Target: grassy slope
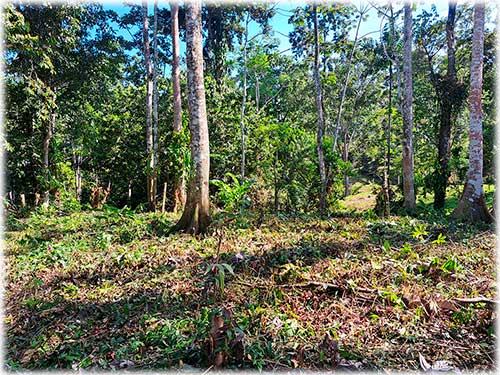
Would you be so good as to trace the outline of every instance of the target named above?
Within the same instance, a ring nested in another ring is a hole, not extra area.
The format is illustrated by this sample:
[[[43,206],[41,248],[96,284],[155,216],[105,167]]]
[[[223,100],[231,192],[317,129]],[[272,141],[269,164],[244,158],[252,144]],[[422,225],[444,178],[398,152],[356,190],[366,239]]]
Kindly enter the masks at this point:
[[[7,281],[5,297],[6,309],[7,362],[10,368],[58,368],[79,367],[116,368],[133,364],[135,368],[177,367],[181,364],[201,367],[210,365],[210,316],[222,306],[231,312],[232,327],[227,335],[243,332],[245,339],[245,360],[238,365],[248,368],[283,368],[299,366],[312,369],[333,366],[340,354],[341,363],[371,368],[418,369],[419,352],[429,361],[447,360],[460,369],[493,369],[494,341],[492,313],[484,304],[457,305],[453,297],[495,297],[495,236],[490,228],[450,224],[424,213],[425,220],[395,217],[383,220],[365,215],[324,220],[308,217],[292,218],[268,216],[257,218],[250,215],[226,223],[223,228],[201,239],[183,235],[163,236],[176,217],[111,210],[90,212],[50,217],[35,215],[23,222],[13,222],[6,235]],[[226,271],[223,297],[215,284],[216,274],[204,272],[215,262],[231,264],[234,275]],[[312,280],[336,284],[338,288],[324,288],[306,284]],[[338,350],[324,337],[327,333],[338,342]],[[418,238],[412,236],[418,226],[427,231]],[[447,237],[444,243],[432,244],[440,233]],[[236,367],[236,361],[231,356],[226,367]]]

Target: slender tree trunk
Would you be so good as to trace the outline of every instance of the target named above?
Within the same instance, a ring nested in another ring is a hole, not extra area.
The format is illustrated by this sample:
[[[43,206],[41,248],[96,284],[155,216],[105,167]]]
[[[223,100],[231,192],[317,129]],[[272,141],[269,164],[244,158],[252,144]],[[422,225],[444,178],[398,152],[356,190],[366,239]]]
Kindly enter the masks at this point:
[[[455,26],[456,2],[449,2],[448,15],[446,26],[447,52],[448,63],[447,66],[447,73],[441,88],[438,88],[438,95],[440,95],[440,122],[438,146],[438,167],[435,172],[434,197],[434,207],[437,209],[443,209],[444,207],[449,175],[449,170],[451,127],[452,116],[455,98],[455,94],[458,86],[455,65],[455,34],[454,30]]]
[[[340,127],[342,115],[343,105],[345,100],[346,92],[348,84],[352,62],[355,50],[357,45],[360,26],[363,18],[364,10],[360,10],[359,18],[356,30],[355,35],[353,46],[350,53],[349,58],[347,65],[347,69],[346,76],[342,89],[340,100],[339,107],[337,114],[337,118],[334,136],[334,140],[332,150],[334,153],[337,147],[338,134]]]
[[[403,117],[403,151],[402,155],[403,173],[403,185],[404,207],[409,210],[415,210],[414,173],[413,133],[413,125],[412,102],[413,98],[412,79],[412,17],[411,2],[406,2],[404,6],[404,63],[403,70],[404,82],[403,105],[402,111]]]
[[[245,26],[244,42],[243,47],[243,94],[242,99],[240,119],[241,139],[241,183],[244,183],[245,177],[245,116],[245,112],[247,92],[247,52],[248,34],[249,14],[247,14]]]
[[[255,87],[255,92],[256,106],[256,110],[257,114],[259,111],[260,93],[260,86],[259,77],[256,73],[255,78],[255,82],[256,80]]]
[[[177,135],[176,140],[180,141],[178,137],[182,131],[182,107],[180,81],[180,71],[179,58],[180,54],[179,35],[179,26],[178,15],[179,7],[176,1],[170,3],[172,20],[171,23],[172,45],[172,67],[173,101],[173,108],[174,112],[173,121],[173,132]],[[176,212],[183,208],[186,201],[185,182],[185,178],[183,165],[179,166],[180,171],[176,171],[176,175],[173,183],[174,195],[174,211]],[[179,148],[182,145],[178,144]]]
[[[82,189],[81,180],[82,182],[81,175],[81,165],[82,159],[81,155],[77,154],[73,141],[71,142],[72,150],[72,157],[73,167],[75,171],[75,195],[77,200],[80,201],[81,199],[81,187]]]
[[[346,164],[347,163],[349,159],[349,141],[350,143],[349,136],[347,128],[344,134],[344,139],[343,156],[343,160]],[[349,173],[347,170],[344,175],[344,198],[350,195],[350,182]]]
[[[195,234],[205,232],[210,223],[209,204],[209,139],[206,108],[203,66],[202,33],[201,0],[186,2],[186,44],[188,79],[188,95],[191,141],[191,154],[193,170],[191,176],[186,203],[182,217],[173,229]]]
[[[392,118],[392,89],[393,79],[392,60],[389,60],[389,80],[388,103],[387,130],[386,131],[387,142],[386,158],[386,167],[384,172],[383,191],[385,196],[384,203],[384,216],[390,216],[390,201],[391,197],[390,192],[390,167],[391,159],[390,155],[391,145]]]
[[[154,174],[155,164],[153,129],[153,86],[151,57],[149,39],[149,32],[148,9],[147,1],[143,0],[142,4],[143,14],[143,46],[146,71],[146,84],[147,88],[146,99],[146,144],[147,166],[147,171],[146,175],[147,181],[147,198],[149,210],[154,211],[155,207],[156,190]]]
[[[483,221],[488,223],[492,222],[492,217],[486,206],[485,199],[483,181],[483,145],[482,122],[482,94],[484,39],[485,5],[481,2],[476,2],[474,9],[474,16],[471,69],[469,103],[470,119],[469,142],[469,166],[466,183],[460,200],[457,207],[452,214],[453,218],[465,220],[472,222]]]
[[[46,134],[43,143],[43,154],[44,176],[45,188],[44,197],[44,205],[47,206],[50,202],[50,182],[49,159],[50,143],[53,136],[53,131],[56,119],[56,113],[54,108],[50,115]],[[54,100],[55,103],[55,97]]]
[[[153,156],[152,171],[154,202],[154,207],[156,205],[156,201],[158,177],[157,165],[158,149],[158,143],[159,139],[158,132],[159,119],[158,110],[158,102],[159,98],[158,87],[158,19],[158,1],[155,0],[154,5],[154,22],[153,45],[153,72],[152,78],[153,100],[152,111],[153,133]],[[155,210],[155,207],[152,209]]]
[[[318,117],[317,140],[317,150],[319,166],[321,189],[320,194],[319,209],[322,215],[326,210],[326,173],[323,147],[324,125],[323,100],[322,96],[319,72],[319,35],[318,26],[317,7],[315,3],[313,6],[314,16],[314,40],[315,44],[314,61],[314,80],[316,92],[316,104]]]
[[[275,152],[274,163],[274,210],[275,214],[277,214],[279,210],[279,196],[278,175],[278,163],[279,157],[278,150],[277,148]]]

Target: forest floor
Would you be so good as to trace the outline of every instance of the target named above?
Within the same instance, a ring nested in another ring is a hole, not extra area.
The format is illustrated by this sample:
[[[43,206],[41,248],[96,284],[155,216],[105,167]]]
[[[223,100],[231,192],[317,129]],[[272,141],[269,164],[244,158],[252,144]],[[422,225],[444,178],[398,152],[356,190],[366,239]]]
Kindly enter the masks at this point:
[[[471,226],[451,222],[422,208],[415,218],[393,216],[386,219],[377,218],[371,212],[344,214],[326,220],[311,216],[258,215],[247,211],[237,216],[223,215],[215,219],[210,233],[200,239],[181,234],[165,235],[178,216],[171,214],[139,214],[129,210],[106,207],[102,210],[71,213],[34,214],[23,220],[8,218],[5,251],[7,262],[5,301],[6,363],[9,369],[81,368],[90,369],[130,368],[139,369],[180,368],[193,372],[220,362],[225,368],[292,369],[323,369],[327,368],[416,370],[428,366],[465,370],[494,370],[495,337],[494,324],[496,313],[490,301],[459,300],[481,297],[495,299],[495,235],[491,226]]]

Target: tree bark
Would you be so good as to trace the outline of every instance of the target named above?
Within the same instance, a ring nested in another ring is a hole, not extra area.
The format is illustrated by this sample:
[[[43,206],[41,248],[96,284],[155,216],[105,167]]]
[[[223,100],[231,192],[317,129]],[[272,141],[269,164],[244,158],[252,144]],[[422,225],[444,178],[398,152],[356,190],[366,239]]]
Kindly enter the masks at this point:
[[[243,93],[241,107],[240,120],[241,142],[241,182],[243,185],[245,178],[245,118],[245,114],[247,91],[247,54],[248,32],[248,26],[250,18],[248,13],[246,18],[244,39],[243,48]]]
[[[470,121],[469,140],[469,167],[466,181],[462,195],[457,207],[452,214],[453,218],[459,219],[472,222],[483,221],[488,223],[492,222],[492,217],[487,208],[485,200],[483,181],[483,145],[482,122],[482,95],[484,40],[485,6],[483,2],[476,2],[474,9],[474,18],[472,48],[472,53],[469,100]]]
[[[446,77],[439,83],[440,87],[437,87],[437,92],[440,97],[440,122],[438,146],[438,167],[435,172],[434,197],[434,207],[437,209],[443,209],[445,204],[446,191],[448,183],[449,171],[450,147],[452,113],[455,105],[456,93],[458,86],[455,65],[455,33],[454,31],[455,25],[456,3],[450,1],[448,11],[448,16],[446,25],[447,55],[448,60]]]
[[[146,147],[147,165],[146,169],[147,187],[147,195],[148,207],[150,211],[154,211],[156,204],[156,180],[154,176],[155,164],[153,129],[153,86],[151,56],[149,37],[148,4],[146,0],[143,0],[142,4],[143,14],[143,48],[146,71],[146,85],[147,89],[146,96]]]
[[[317,150],[319,166],[321,189],[320,193],[319,208],[321,214],[324,214],[326,210],[326,170],[325,165],[323,144],[324,128],[324,123],[323,102],[321,86],[319,74],[319,35],[318,24],[317,7],[315,3],[313,6],[314,16],[314,40],[315,44],[314,57],[314,72],[313,72],[316,94],[316,103],[318,119],[317,136]]]
[[[355,50],[357,45],[360,26],[363,18],[364,11],[362,8],[359,14],[359,18],[356,30],[355,35],[353,46],[351,51],[347,65],[347,69],[346,76],[342,89],[337,117],[336,125],[335,129],[333,146],[332,147],[332,151],[335,152],[337,146],[338,134],[340,127],[342,115],[343,105],[345,100],[346,92],[348,84],[352,62]]]
[[[158,127],[159,123],[158,106],[158,42],[158,1],[155,0],[154,5],[154,22],[153,45],[153,68],[152,81],[153,99],[152,112],[153,134],[153,157],[152,170],[154,185],[153,191],[154,197],[154,204],[156,207],[156,199],[157,187],[158,173],[156,168],[158,151]]]
[[[50,173],[49,166],[50,168],[49,162],[50,142],[53,137],[53,131],[56,119],[56,114],[55,109],[52,109],[49,120],[46,134],[44,138],[43,145],[43,152],[44,174],[44,179],[45,185],[44,190],[44,206],[48,206],[50,202]],[[55,93],[54,95],[54,104],[55,102]]]
[[[171,23],[172,45],[172,67],[173,101],[173,133],[179,135],[182,131],[182,107],[180,81],[180,69],[179,58],[180,54],[179,35],[179,24],[178,15],[179,7],[177,2],[174,1],[170,3],[172,20]],[[186,201],[185,182],[185,178],[183,165],[180,166],[180,171],[176,171],[176,175],[173,183],[174,195],[174,212],[178,211],[184,207]],[[180,137],[175,137],[178,142]],[[179,144],[176,146],[180,147],[182,145]]]
[[[414,171],[413,135],[413,125],[412,102],[413,98],[412,65],[412,15],[411,2],[406,2],[404,6],[404,58],[403,71],[404,81],[403,104],[402,112],[403,118],[403,151],[402,155],[403,177],[403,187],[404,207],[409,210],[415,210]]]
[[[347,128],[344,134],[344,139],[343,156],[343,160],[346,164],[347,163],[349,159],[349,145],[350,141],[349,136],[349,131]],[[351,193],[349,171],[344,172],[344,198],[348,197]]]
[[[186,203],[182,217],[173,229],[195,234],[205,232],[210,224],[209,203],[209,137],[207,119],[205,95],[203,66],[202,35],[201,0],[186,2],[186,44],[188,80],[188,95],[191,141],[191,148],[192,170]]]

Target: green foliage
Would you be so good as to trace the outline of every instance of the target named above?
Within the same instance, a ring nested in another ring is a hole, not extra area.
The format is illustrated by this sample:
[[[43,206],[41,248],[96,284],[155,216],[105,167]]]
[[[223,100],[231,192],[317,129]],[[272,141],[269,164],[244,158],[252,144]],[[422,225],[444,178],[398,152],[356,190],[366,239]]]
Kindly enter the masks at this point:
[[[427,237],[429,233],[428,232],[426,229],[426,225],[422,223],[419,223],[415,225],[412,235],[412,237],[419,240],[423,240],[426,235]]]
[[[253,183],[253,180],[247,180],[241,184],[239,180],[234,174],[228,172],[225,176],[230,178],[229,184],[221,180],[211,180],[211,184],[219,188],[218,197],[219,201],[227,212],[231,212],[235,210],[249,207],[250,203],[248,198],[248,194]]]

